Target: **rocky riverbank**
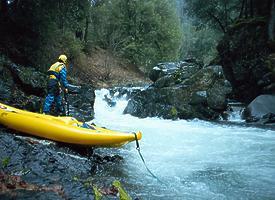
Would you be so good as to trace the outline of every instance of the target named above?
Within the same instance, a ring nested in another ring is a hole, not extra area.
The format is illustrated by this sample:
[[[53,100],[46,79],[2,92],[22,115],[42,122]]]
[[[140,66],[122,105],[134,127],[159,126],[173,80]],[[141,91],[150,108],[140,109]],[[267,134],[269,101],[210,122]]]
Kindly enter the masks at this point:
[[[268,32],[269,28],[269,19],[265,17],[254,17],[256,18],[241,19],[232,24],[227,32],[219,43],[217,47],[219,54],[215,63],[222,65],[225,76],[230,82],[233,90],[231,94],[231,98],[243,102],[248,106],[244,114],[246,121],[250,123],[273,123],[274,119],[273,115],[275,114],[271,103],[269,99],[274,99],[275,83],[274,40],[270,39]]]
[[[214,120],[225,117],[224,113],[227,109],[227,97],[231,91],[231,84],[224,78],[223,71],[221,66],[210,66],[204,67],[194,60],[187,60],[177,63],[164,63],[160,64],[153,69],[150,75],[151,80],[155,82],[145,90],[139,92],[130,100],[124,112],[139,117],[162,117],[166,119],[192,119],[196,118],[210,120]]]
[[[44,100],[46,95],[47,77],[45,73],[40,72],[36,69],[31,67],[25,67],[17,65],[6,59],[1,62],[0,67],[0,101],[8,105],[27,110],[34,112],[41,112]],[[69,107],[71,115],[82,121],[87,121],[93,119],[94,111],[93,104],[94,106],[95,94],[94,92],[95,88],[91,85],[83,85],[76,91],[72,91],[68,96]]]
[[[101,154],[93,153],[93,149],[62,144],[26,136],[12,130],[8,130],[0,125],[0,199],[31,199],[35,198],[40,199],[93,199],[103,195],[107,195],[114,196],[121,195],[121,187],[119,183],[113,179],[103,182],[93,179],[94,174],[96,173],[106,165],[107,166],[124,161],[120,156],[112,155],[112,150],[108,151],[107,157]],[[0,64],[0,101],[5,104],[29,111],[40,113],[46,93],[47,75],[32,67],[21,66],[11,62],[8,58],[1,57]],[[76,90],[71,90],[68,97],[70,115],[82,121],[91,121],[94,117],[95,86],[88,84],[81,84]],[[78,84],[73,77],[68,77],[71,84]],[[113,80],[115,85],[117,80]]]
[[[82,148],[58,143],[35,139],[31,137],[21,136],[1,127],[0,128],[0,199],[88,199],[93,199],[102,194],[112,197],[118,195],[119,188],[112,186],[113,178],[103,184],[103,183],[93,177],[102,167],[112,165],[112,164],[122,162],[123,158],[112,154],[106,156],[95,154],[90,158],[89,155],[93,149]]]

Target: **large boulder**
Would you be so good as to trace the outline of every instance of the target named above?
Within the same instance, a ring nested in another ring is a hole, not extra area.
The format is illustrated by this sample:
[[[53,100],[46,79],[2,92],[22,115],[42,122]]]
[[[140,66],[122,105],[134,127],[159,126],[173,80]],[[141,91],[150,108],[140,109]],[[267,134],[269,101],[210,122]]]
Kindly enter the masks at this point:
[[[154,82],[162,78],[172,74],[183,80],[184,79],[188,78],[196,72],[202,68],[202,64],[197,61],[193,59],[187,59],[182,61],[173,63],[173,62],[160,63],[151,70],[149,74],[149,78]]]
[[[1,60],[0,65],[0,101],[7,104],[13,99],[14,95],[13,96],[15,85],[13,78],[10,71],[7,67],[6,64],[6,60]]]
[[[160,63],[152,69],[149,74],[149,78],[154,82],[160,78],[167,75],[174,73],[179,67],[179,63]]]
[[[261,95],[257,97],[244,109],[243,116],[245,118],[247,122],[257,122],[265,124],[266,123],[275,123],[275,103],[274,105],[275,99],[275,95]]]
[[[47,76],[47,75],[38,71],[37,69],[29,67],[23,67],[12,63],[8,65],[9,70],[10,69],[12,77],[15,82],[20,88],[23,91],[27,94],[39,96],[43,96],[46,94]]]
[[[181,118],[182,119],[190,119],[194,118],[205,119],[217,119],[223,111],[225,111],[227,107],[227,96],[231,91],[231,85],[224,79],[222,67],[220,66],[209,66],[200,70],[199,70],[188,78],[188,77],[181,78],[181,74],[189,73],[183,68],[181,72],[179,69],[172,73],[160,78],[153,84],[149,88],[138,93],[131,99],[124,111],[124,113],[128,113],[140,117],[154,117],[156,116],[171,119]]]
[[[70,112],[70,115],[74,116],[76,118],[81,121],[89,121],[93,119],[94,117],[94,112],[95,92],[95,88],[94,88],[90,85],[85,85],[81,86],[78,92],[78,93],[69,94],[68,96],[68,100]]]

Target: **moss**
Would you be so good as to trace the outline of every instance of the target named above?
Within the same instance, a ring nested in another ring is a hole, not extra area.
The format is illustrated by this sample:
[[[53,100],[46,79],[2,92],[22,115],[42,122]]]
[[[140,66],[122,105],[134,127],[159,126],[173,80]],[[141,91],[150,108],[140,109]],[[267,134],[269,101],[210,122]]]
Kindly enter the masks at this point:
[[[176,118],[178,116],[178,112],[176,108],[173,106],[170,111],[170,114],[172,118]]]
[[[73,181],[78,182],[79,181],[79,177],[75,176],[72,178]]]
[[[10,157],[5,157],[7,158],[2,159],[2,167],[5,168],[9,165],[10,161]]]
[[[101,200],[103,195],[102,195],[98,189],[95,185],[93,185],[93,189],[95,198],[95,200]]]
[[[267,66],[267,67],[271,72],[274,77],[275,77],[275,54],[270,54],[266,60],[265,62]]]
[[[130,200],[132,199],[122,187],[120,182],[117,180],[116,180],[111,184],[118,190],[119,194],[119,199],[122,200]]]

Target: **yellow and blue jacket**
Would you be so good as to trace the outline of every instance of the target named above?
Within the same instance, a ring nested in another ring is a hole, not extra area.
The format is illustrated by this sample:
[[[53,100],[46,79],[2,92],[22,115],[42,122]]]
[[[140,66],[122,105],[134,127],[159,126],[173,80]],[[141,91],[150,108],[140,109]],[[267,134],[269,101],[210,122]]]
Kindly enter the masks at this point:
[[[61,85],[62,83],[62,86],[66,88],[68,87],[67,76],[67,70],[65,64],[61,62],[57,62],[53,64],[48,71],[49,79],[52,80],[57,80]]]

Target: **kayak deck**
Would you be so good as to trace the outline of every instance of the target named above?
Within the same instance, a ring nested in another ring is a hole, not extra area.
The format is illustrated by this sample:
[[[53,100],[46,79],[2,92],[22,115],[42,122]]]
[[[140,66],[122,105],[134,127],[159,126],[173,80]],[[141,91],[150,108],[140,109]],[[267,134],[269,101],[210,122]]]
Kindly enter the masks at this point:
[[[116,131],[111,130],[104,128],[92,125],[93,130],[83,127],[84,123],[78,121],[72,117],[58,117],[30,112],[14,108],[10,106],[0,103],[0,124],[17,131],[59,142],[89,146],[104,147],[119,147],[132,141],[135,141],[135,134],[138,140],[140,140],[142,136],[141,132],[139,131],[136,133],[127,133]]]

